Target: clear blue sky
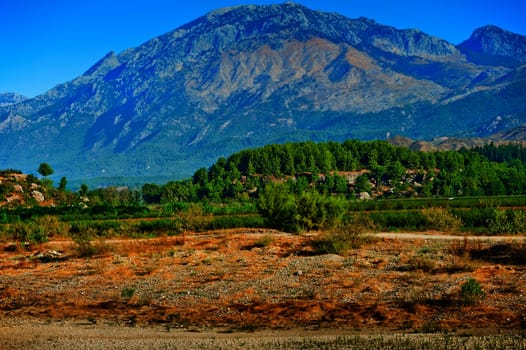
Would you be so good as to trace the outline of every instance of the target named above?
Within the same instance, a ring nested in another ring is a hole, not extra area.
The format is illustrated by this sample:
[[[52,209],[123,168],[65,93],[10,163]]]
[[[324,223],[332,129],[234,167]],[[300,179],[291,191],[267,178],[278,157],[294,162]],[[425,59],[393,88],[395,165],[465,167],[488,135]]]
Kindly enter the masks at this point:
[[[56,85],[72,79],[80,75],[109,51],[120,52],[128,48],[137,46],[151,38],[172,30],[214,9],[241,4],[263,4],[280,3],[284,1],[230,0],[206,1],[202,0],[0,0],[0,92],[13,91],[31,97],[44,92]],[[295,1],[313,9],[340,13],[350,18],[367,17],[398,28],[417,28],[429,34],[437,36],[456,44],[468,38],[474,29],[489,23],[526,36],[526,0],[301,0]]]

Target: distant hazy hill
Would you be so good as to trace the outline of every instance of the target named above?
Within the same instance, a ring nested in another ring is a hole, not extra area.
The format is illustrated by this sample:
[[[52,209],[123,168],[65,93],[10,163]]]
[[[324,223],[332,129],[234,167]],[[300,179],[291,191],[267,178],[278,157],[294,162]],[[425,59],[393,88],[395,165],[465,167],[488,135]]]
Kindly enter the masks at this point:
[[[443,136],[486,136],[523,125],[526,121],[526,77],[524,63],[525,38],[494,27],[481,28],[467,41],[457,47],[443,40],[416,30],[399,30],[364,18],[352,19],[336,14],[313,11],[300,5],[287,3],[281,5],[236,7],[215,11],[175,30],[119,54],[109,53],[80,77],[58,86],[42,95],[15,105],[0,108],[0,166],[32,170],[42,161],[50,163],[58,174],[74,178],[110,176],[188,176],[198,168],[241,149],[271,143],[302,140],[383,139],[390,135],[402,135],[417,139],[427,139]]]

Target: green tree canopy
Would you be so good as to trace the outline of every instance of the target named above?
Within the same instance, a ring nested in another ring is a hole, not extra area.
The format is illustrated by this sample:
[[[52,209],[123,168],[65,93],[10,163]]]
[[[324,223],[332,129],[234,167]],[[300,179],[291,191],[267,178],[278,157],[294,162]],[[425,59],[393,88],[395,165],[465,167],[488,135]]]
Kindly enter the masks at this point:
[[[54,171],[48,163],[41,163],[37,171],[38,171],[38,173],[45,177],[46,177],[54,173]]]

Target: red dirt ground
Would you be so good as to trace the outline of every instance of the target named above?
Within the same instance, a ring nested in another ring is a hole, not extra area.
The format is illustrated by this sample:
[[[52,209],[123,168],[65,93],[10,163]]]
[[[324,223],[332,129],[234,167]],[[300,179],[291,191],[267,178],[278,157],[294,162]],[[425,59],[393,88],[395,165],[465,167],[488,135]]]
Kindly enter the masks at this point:
[[[154,239],[115,239],[93,242],[100,254],[89,257],[79,257],[74,243],[68,240],[57,240],[26,250],[20,247],[11,252],[7,243],[0,246],[0,318],[69,319],[135,325],[161,324],[169,328],[197,328],[222,327],[233,330],[276,329],[303,327],[307,329],[334,328],[361,330],[444,331],[523,332],[526,325],[526,283],[525,266],[517,256],[524,258],[524,243],[480,242],[382,238],[368,240],[360,247],[342,256],[333,254],[315,254],[310,244],[320,234],[290,235],[270,230],[232,230]],[[483,299],[472,305],[464,305],[460,293],[461,286],[471,276],[480,283],[485,294]]]

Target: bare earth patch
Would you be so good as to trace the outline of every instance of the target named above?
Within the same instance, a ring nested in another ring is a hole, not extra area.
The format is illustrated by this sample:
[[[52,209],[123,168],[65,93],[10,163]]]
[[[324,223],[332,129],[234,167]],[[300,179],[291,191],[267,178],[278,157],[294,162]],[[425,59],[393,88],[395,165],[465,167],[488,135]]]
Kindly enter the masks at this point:
[[[361,247],[342,256],[330,254],[318,255],[310,245],[316,235],[290,235],[268,230],[233,230],[155,239],[115,239],[97,243],[105,246],[104,254],[80,259],[72,242],[67,240],[50,242],[30,249],[0,249],[0,347],[29,348],[36,344],[41,348],[83,348],[74,340],[80,338],[97,349],[105,341],[112,348],[159,348],[178,340],[178,347],[189,349],[199,338],[205,343],[220,338],[235,348],[230,341],[251,344],[253,338],[272,342],[282,335],[290,340],[332,336],[331,341],[342,335],[429,332],[465,334],[523,334],[526,327],[526,279],[524,263],[524,243],[515,241],[454,241],[416,237],[405,239],[386,237],[368,241]],[[485,295],[478,303],[465,305],[460,295],[461,285],[471,277],[479,281]]]

